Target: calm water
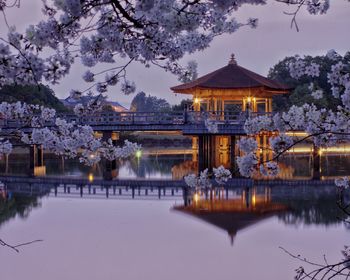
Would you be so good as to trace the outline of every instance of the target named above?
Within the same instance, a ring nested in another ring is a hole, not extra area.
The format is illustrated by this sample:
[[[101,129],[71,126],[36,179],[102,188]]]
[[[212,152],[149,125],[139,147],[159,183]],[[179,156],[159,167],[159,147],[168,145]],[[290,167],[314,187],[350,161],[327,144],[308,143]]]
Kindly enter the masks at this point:
[[[186,175],[190,173],[197,173],[197,162],[193,159],[197,158],[192,155],[191,150],[181,149],[176,150],[170,149],[171,154],[166,154],[168,149],[164,149],[150,151],[144,150],[140,158],[134,158],[118,162],[117,167],[116,174],[118,178],[136,178],[181,179]],[[46,176],[54,176],[87,177],[92,173],[96,179],[103,177],[106,163],[102,162],[92,167],[85,166],[79,163],[78,159],[62,159],[50,154],[45,154],[44,161],[46,168]],[[285,179],[307,179],[312,177],[312,159],[310,155],[306,154],[289,154],[284,157],[280,163],[281,177]],[[325,178],[350,175],[350,153],[345,155],[335,154],[321,155],[321,175]],[[29,157],[28,152],[23,152],[21,149],[19,154],[10,154],[7,164],[5,159],[0,159],[0,174],[24,175],[28,173],[29,165]],[[227,169],[231,165],[223,163]]]
[[[38,189],[36,195],[16,192],[17,185],[8,185],[6,190],[0,192],[0,238],[11,244],[16,244],[36,239],[45,241],[23,247],[19,254],[0,246],[0,280],[32,279],[39,280],[114,279],[132,280],[147,279],[157,280],[170,279],[266,279],[270,280],[293,279],[294,269],[301,265],[282,251],[279,246],[317,261],[321,261],[325,253],[330,262],[340,260],[342,246],[350,244],[350,230],[337,218],[341,215],[335,203],[336,199],[334,186],[322,187],[301,186],[292,188],[286,186],[231,190],[227,193],[222,190],[213,195],[215,199],[208,201],[203,197],[188,197],[184,200],[180,189],[172,196],[169,190],[166,196],[160,199],[150,189],[148,197],[142,194],[131,199],[130,190],[123,189],[123,196],[111,195],[108,199],[98,193],[105,191],[98,189],[96,195],[84,195],[81,199],[75,187],[70,194],[64,193],[60,187],[57,198],[49,187]],[[124,178],[173,178],[184,172],[195,168],[191,155],[148,155],[119,164],[119,177]],[[67,159],[64,163],[57,159],[46,157],[47,175],[59,175],[83,177],[92,172],[97,177],[102,175],[102,165],[90,169]],[[328,156],[322,162],[323,176],[349,174],[349,158],[342,156]],[[309,158],[305,156],[286,158],[284,163],[295,178],[309,177]],[[12,156],[7,173],[25,174],[26,160],[20,156]],[[6,167],[3,160],[0,166],[3,173]]]
[[[72,195],[68,197],[63,194],[56,197],[48,190],[37,196],[19,195],[9,189],[7,200],[1,199],[1,215],[0,234],[1,238],[12,244],[38,239],[45,241],[22,248],[19,254],[5,248],[0,247],[1,280],[26,279],[46,280],[77,279],[155,279],[293,279],[294,271],[300,264],[281,251],[279,246],[316,260],[322,260],[322,255],[326,253],[329,261],[336,261],[341,257],[340,252],[344,244],[350,244],[350,229],[346,228],[337,218],[339,214],[335,205],[335,196],[333,187],[307,188],[294,188],[276,187],[255,189],[248,192],[244,190],[230,191],[228,200],[215,199],[210,202],[211,207],[204,211],[205,200],[194,201],[188,206],[184,206],[182,197],[172,197],[159,200],[155,198],[123,199],[80,198]]]

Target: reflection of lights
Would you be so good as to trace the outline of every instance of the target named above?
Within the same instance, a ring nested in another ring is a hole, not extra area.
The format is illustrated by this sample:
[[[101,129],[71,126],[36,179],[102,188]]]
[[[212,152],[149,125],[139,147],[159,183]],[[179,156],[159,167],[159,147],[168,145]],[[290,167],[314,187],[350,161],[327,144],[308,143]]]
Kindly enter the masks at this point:
[[[332,153],[350,153],[350,146],[343,146],[339,147],[335,147],[321,148],[319,150],[319,154]],[[313,148],[311,147],[294,147],[287,151],[289,153],[308,153],[313,152]]]
[[[195,203],[198,203],[200,199],[200,195],[196,192],[193,196],[193,199]]]
[[[247,102],[250,103],[251,103],[252,99],[251,97],[247,97]]]
[[[142,151],[141,150],[137,150],[135,155],[137,159],[138,158],[141,158],[142,154]]]
[[[95,158],[95,155],[94,154],[90,154],[89,156],[91,159]]]
[[[88,178],[89,182],[93,182],[94,180],[94,176],[91,172],[88,176]]]
[[[255,206],[256,202],[256,197],[255,192],[252,196],[252,205]]]
[[[199,104],[200,103],[200,99],[199,98],[195,98],[194,101],[195,104]]]

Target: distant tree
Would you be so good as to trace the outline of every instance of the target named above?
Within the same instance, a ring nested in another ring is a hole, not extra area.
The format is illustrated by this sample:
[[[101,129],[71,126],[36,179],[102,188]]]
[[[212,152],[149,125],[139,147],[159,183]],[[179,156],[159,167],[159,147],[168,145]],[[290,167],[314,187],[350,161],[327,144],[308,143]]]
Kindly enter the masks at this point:
[[[9,85],[5,86],[0,89],[0,102],[6,102],[11,103],[19,101],[30,104],[36,104],[44,106],[50,108],[52,108],[60,112],[69,111],[63,104],[55,95],[52,89],[47,86],[40,84],[39,86],[35,85]]]
[[[277,96],[274,97],[274,111],[286,111],[293,105],[300,106],[306,103],[313,103],[319,108],[324,108],[336,110],[337,106],[341,104],[340,98],[335,98],[332,94],[331,86],[328,82],[327,74],[331,71],[332,65],[335,65],[335,61],[326,56],[305,56],[304,61],[308,64],[315,63],[320,66],[320,75],[316,77],[313,77],[305,75],[299,79],[292,78],[290,72],[289,65],[297,60],[300,56],[295,56],[287,57],[285,58],[270,69],[268,76],[270,78],[286,84],[294,89],[289,95]],[[323,90],[322,98],[316,99],[311,94],[317,87]],[[350,51],[343,57],[339,56],[338,58],[339,62],[346,64],[350,62]],[[313,83],[313,87],[309,88],[311,83]]]
[[[180,103],[180,104],[173,105],[172,108],[173,111],[183,111],[190,108],[192,106],[193,102],[191,99],[183,99]]]
[[[164,99],[149,95],[148,96],[143,92],[139,92],[134,98],[131,103],[130,110],[136,112],[148,112],[169,111],[171,108],[169,103]]]

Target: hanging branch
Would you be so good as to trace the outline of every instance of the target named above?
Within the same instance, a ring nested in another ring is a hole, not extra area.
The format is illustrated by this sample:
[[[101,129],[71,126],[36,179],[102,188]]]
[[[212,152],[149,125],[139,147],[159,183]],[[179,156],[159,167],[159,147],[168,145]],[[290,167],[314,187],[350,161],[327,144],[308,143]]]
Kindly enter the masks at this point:
[[[39,242],[43,242],[44,241],[40,239],[27,242],[18,244],[16,245],[11,245],[7,243],[1,239],[0,240],[0,245],[6,247],[10,248],[11,249],[18,253],[20,252],[18,248],[21,247],[29,245],[35,243]]]

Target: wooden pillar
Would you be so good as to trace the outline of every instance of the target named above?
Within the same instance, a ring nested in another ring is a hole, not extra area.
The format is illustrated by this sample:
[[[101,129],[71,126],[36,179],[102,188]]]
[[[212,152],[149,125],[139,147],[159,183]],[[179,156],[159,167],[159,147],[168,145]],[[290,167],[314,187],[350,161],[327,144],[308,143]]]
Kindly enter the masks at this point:
[[[272,98],[269,98],[268,101],[269,107],[268,105],[269,109],[268,112],[272,112],[273,111],[272,104]]]
[[[44,165],[44,161],[43,157],[44,153],[42,145],[38,145],[37,148],[37,164],[38,166],[42,166]]]
[[[34,171],[34,169],[37,163],[36,160],[36,145],[30,145],[29,148],[29,169]]]
[[[312,179],[319,180],[321,177],[321,161],[320,148],[314,145],[313,146],[313,166],[312,175]]]
[[[42,145],[35,145],[35,144],[29,146],[29,175],[32,176],[45,176],[46,174],[46,166],[45,168],[44,163],[43,154],[44,154],[43,150]]]
[[[214,166],[215,162],[215,158],[216,152],[215,144],[216,142],[215,135],[201,135],[199,136],[198,137],[198,171],[199,173],[207,168],[208,168],[210,172]]]
[[[237,175],[236,168],[237,170],[236,157],[236,145],[237,137],[235,135],[231,135],[230,138],[230,159],[231,171],[233,176]]]
[[[269,105],[269,99],[267,98],[265,98],[265,112],[269,112],[269,108],[270,110]]]

